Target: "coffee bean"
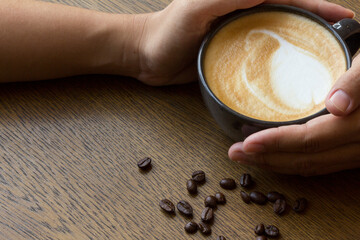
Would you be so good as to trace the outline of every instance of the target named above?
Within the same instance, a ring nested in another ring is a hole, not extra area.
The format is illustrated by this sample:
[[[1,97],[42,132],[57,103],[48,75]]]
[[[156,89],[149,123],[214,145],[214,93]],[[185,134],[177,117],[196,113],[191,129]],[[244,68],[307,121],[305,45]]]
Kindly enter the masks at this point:
[[[195,233],[198,229],[198,224],[192,221],[191,221],[187,223],[184,228],[187,233]]]
[[[240,178],[240,184],[242,187],[249,188],[253,183],[252,178],[250,174],[243,174]]]
[[[224,204],[226,203],[226,199],[224,194],[220,192],[216,192],[218,193],[215,193],[215,197],[218,204]]]
[[[197,185],[195,181],[191,179],[187,181],[187,189],[190,194],[196,194],[197,192]]]
[[[278,237],[279,233],[279,229],[275,226],[274,225],[270,225],[265,227],[265,232],[268,237],[272,237],[273,238]]]
[[[201,233],[205,235],[210,235],[211,233],[211,229],[210,225],[207,224],[207,223],[200,221],[202,222],[198,223],[198,226]]]
[[[250,196],[251,201],[255,203],[260,205],[264,205],[267,201],[267,197],[262,193],[257,191],[252,191],[254,192],[251,192],[249,196]]]
[[[165,212],[173,214],[174,212],[175,214],[175,207],[174,205],[170,200],[166,199],[162,199],[159,204],[159,205]]]
[[[273,192],[269,192],[267,195],[267,197],[269,201],[274,203],[277,199],[285,199],[285,197],[281,194],[275,191],[271,191]]]
[[[250,196],[245,192],[243,191],[241,191],[240,194],[241,197],[244,202],[248,204],[251,202]]]
[[[178,202],[177,207],[178,211],[184,215],[189,216],[191,216],[193,213],[193,209],[191,205],[187,202],[183,200],[182,200]]]
[[[147,157],[144,158],[138,161],[137,166],[141,169],[148,169],[151,165],[151,158]]]
[[[277,215],[281,215],[285,212],[286,208],[287,205],[285,200],[280,198],[276,200],[273,206],[273,210]]]
[[[295,202],[293,206],[293,210],[298,213],[302,212],[306,209],[307,205],[307,200],[304,198],[298,198]]]
[[[204,201],[205,207],[215,208],[217,205],[217,199],[213,196],[207,196]]]
[[[193,180],[198,183],[201,183],[205,181],[205,175],[204,171],[198,170],[200,171],[196,171],[192,173],[192,180]]]
[[[265,232],[265,228],[264,224],[259,224],[255,227],[254,231],[256,235],[263,235]]]
[[[209,207],[207,207],[202,211],[201,218],[204,222],[211,222],[213,219],[214,218],[213,209]]]
[[[227,239],[223,236],[219,236],[218,235],[217,240],[225,240]]]
[[[267,237],[263,235],[259,236],[258,237],[257,235],[256,240],[267,240]]]
[[[226,179],[222,179],[220,182],[220,186],[225,189],[231,190],[236,188],[236,184],[234,179],[230,178],[224,178]]]

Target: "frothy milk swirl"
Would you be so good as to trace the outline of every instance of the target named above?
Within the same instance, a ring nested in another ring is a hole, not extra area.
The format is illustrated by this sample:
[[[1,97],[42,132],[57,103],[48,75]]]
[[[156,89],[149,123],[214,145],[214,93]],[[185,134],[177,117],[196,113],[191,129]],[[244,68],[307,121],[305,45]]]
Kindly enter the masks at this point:
[[[245,48],[249,50],[250,41],[248,37],[255,33],[261,33],[266,34],[277,40],[280,46],[271,58],[270,78],[271,86],[276,97],[278,97],[282,103],[293,109],[305,109],[321,103],[325,98],[331,87],[331,75],[329,74],[330,70],[319,61],[319,59],[311,53],[300,48],[290,43],[272,31],[266,30],[252,30],[247,34],[245,41]],[[243,64],[241,74],[242,72],[242,78],[249,90],[265,105],[274,110],[276,110],[286,114],[286,112],[281,110],[276,103],[270,101],[264,97],[264,93],[248,80],[246,72],[246,65]]]
[[[204,74],[206,81],[216,97],[229,107],[238,112],[253,118],[270,121],[286,121],[298,119],[315,113],[324,108],[324,100],[333,83],[346,71],[346,60],[344,52],[337,40],[329,31],[319,24],[305,17],[295,14],[275,11],[273,12],[262,12],[241,17],[223,27],[211,40],[206,50],[203,66]]]

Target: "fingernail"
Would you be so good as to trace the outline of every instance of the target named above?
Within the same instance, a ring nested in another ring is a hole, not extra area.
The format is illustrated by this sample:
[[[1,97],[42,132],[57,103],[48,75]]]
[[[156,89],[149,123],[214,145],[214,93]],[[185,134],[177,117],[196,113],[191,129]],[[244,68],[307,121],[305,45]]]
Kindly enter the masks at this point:
[[[350,105],[351,101],[350,97],[343,91],[342,90],[338,90],[331,96],[330,100],[333,105],[339,110],[344,113],[345,113]]]
[[[247,159],[248,157],[244,152],[240,151],[234,151],[231,156],[231,158],[234,162],[235,161],[243,163],[247,162]]]
[[[255,143],[251,144],[246,145],[246,149],[245,147],[244,150],[247,154],[251,154],[262,153],[266,151],[264,145]]]
[[[356,13],[354,11],[350,10],[353,14],[353,18],[357,17],[356,16]]]

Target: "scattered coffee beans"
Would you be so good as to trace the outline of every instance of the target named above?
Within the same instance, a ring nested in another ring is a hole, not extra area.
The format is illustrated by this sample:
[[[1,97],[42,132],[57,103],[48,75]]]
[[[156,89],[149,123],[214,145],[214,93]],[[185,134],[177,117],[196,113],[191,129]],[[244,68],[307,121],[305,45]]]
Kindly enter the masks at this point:
[[[265,234],[269,237],[274,238],[279,236],[279,230],[276,226],[272,225],[268,225],[270,226],[266,226],[265,229]]]
[[[304,198],[300,198],[296,200],[293,206],[293,210],[298,213],[303,212],[306,208],[307,204],[307,200]]]
[[[220,186],[225,189],[231,190],[236,188],[236,184],[234,179],[230,178],[224,178],[226,179],[222,179],[220,182]]]
[[[267,201],[267,197],[262,193],[257,191],[254,191],[249,194],[251,201],[255,203],[260,205],[264,205]]]
[[[166,212],[171,214],[175,213],[175,207],[174,205],[170,200],[166,199],[162,199],[159,204],[160,207]]]
[[[207,196],[204,201],[205,208],[206,207],[215,208],[217,205],[217,199],[213,196]]]
[[[220,192],[216,192],[214,197],[210,195],[205,198],[204,203],[205,207],[201,214],[201,220],[198,224],[193,221],[188,222],[184,227],[185,231],[190,234],[194,233],[198,230],[205,235],[210,235],[212,231],[209,223],[211,224],[214,218],[214,209],[219,204],[226,204],[226,199],[224,194]],[[274,191],[270,192],[265,196],[262,192],[254,191],[249,194],[244,191],[240,191],[240,195],[243,201],[248,204],[251,202],[262,205],[266,204],[266,201],[273,202],[273,210],[276,214],[281,215],[286,211],[287,205],[285,198],[282,194]],[[273,225],[267,225],[265,228],[264,224],[259,224],[255,226],[254,232],[257,235],[256,240],[266,240],[269,238],[275,238],[279,236],[279,229]],[[194,171],[191,179],[187,181],[187,189],[189,193],[193,194],[197,193],[198,183],[205,182],[205,173],[202,171]],[[180,213],[186,216],[193,216],[193,208],[187,201],[182,200],[177,203],[177,208]],[[175,214],[175,205],[168,199],[161,200],[159,205],[165,212]],[[296,212],[303,212],[307,205],[307,200],[304,198],[298,198],[293,205],[293,210]],[[230,178],[225,178],[220,181],[220,186],[225,189],[236,189],[236,183],[234,179]],[[253,183],[252,178],[250,174],[243,174],[240,179],[240,185],[245,188],[250,187]],[[151,163],[151,158],[144,158],[138,162],[139,168],[144,169],[149,167]],[[218,236],[216,240],[226,240],[225,236]]]
[[[198,224],[192,221],[191,221],[187,223],[184,228],[187,233],[195,233],[198,229]]]
[[[256,235],[263,235],[265,232],[265,228],[264,224],[259,224],[255,227],[254,231]]]
[[[257,235],[256,240],[267,240],[267,237],[263,235],[259,236],[258,237]]]
[[[216,192],[218,193],[215,193],[215,197],[218,204],[224,204],[226,203],[226,199],[224,194],[220,192]]]
[[[186,184],[187,189],[190,194],[196,194],[197,192],[197,185],[195,181],[191,179],[187,181],[187,186]]]
[[[182,200],[178,202],[177,207],[178,211],[184,215],[187,216],[192,216],[193,212],[193,209],[191,205],[187,202],[183,200]]]
[[[213,209],[209,207],[207,207],[202,211],[201,218],[204,222],[211,222],[213,219],[214,218]]]
[[[151,165],[151,158],[147,157],[144,158],[139,161],[138,160],[137,166],[141,169],[148,169]]]
[[[210,225],[207,224],[207,223],[200,221],[202,222],[198,223],[198,226],[201,233],[205,235],[210,235],[211,233],[211,229]]]
[[[285,199],[285,197],[281,194],[275,191],[271,191],[273,192],[269,192],[267,195],[268,200],[273,203],[278,199]]]
[[[250,196],[245,192],[243,191],[241,191],[240,194],[241,197],[244,202],[248,204],[251,202]]]
[[[198,170],[200,171],[196,171],[192,173],[192,180],[193,180],[198,183],[201,183],[205,181],[205,175],[204,171]]]
[[[287,205],[285,200],[280,198],[276,200],[273,206],[273,210],[277,215],[281,215],[285,212],[286,208]]]
[[[243,174],[240,178],[240,185],[243,187],[247,188],[251,187],[251,186],[253,183],[252,178],[250,174]]]

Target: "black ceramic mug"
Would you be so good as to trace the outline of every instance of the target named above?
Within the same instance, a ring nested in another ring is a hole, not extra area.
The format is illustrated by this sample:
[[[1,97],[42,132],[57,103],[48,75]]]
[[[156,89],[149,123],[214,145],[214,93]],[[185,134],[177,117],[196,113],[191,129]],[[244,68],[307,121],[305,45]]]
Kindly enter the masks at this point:
[[[337,40],[341,46],[346,59],[346,69],[350,68],[352,58],[358,50],[360,46],[360,24],[356,21],[352,19],[344,19],[332,25],[320,17],[308,11],[295,7],[283,5],[262,5],[246,10],[239,10],[220,18],[211,30],[206,36],[203,41],[199,52],[197,65],[200,82],[200,86],[204,101],[211,114],[227,135],[236,141],[242,141],[248,136],[258,131],[269,128],[295,124],[302,124],[318,116],[329,113],[325,107],[321,110],[311,115],[294,120],[288,121],[273,121],[261,120],[247,116],[235,111],[223,103],[213,92],[210,88],[205,77],[204,70],[204,57],[210,42],[218,32],[221,29],[229,23],[244,16],[260,12],[277,11],[297,14],[305,17],[319,24],[330,32]]]

